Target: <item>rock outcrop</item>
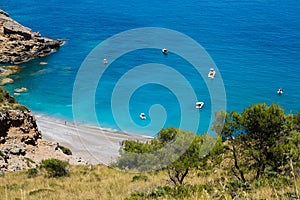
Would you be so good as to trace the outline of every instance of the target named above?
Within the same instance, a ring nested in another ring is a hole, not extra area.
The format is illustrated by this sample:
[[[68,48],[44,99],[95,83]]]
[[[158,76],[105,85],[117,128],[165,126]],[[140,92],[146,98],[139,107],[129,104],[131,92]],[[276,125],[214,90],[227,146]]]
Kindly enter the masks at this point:
[[[40,33],[34,32],[29,28],[23,26],[11,18],[9,16],[7,13],[0,9],[0,63],[7,63],[16,64],[28,61],[34,58],[38,57],[42,57],[47,55],[51,53],[55,49],[59,47],[63,44],[63,41],[53,39],[45,37],[42,37]]]
[[[71,164],[86,164],[83,160],[76,158],[73,156],[64,154],[60,148],[59,144],[54,142],[49,142],[42,140],[41,131],[38,129],[35,118],[31,112],[27,110],[7,110],[0,112],[0,171],[16,171],[36,167],[40,164],[41,161],[45,159],[54,158],[67,161]]]
[[[14,79],[7,77],[13,74],[15,74],[19,72],[21,67],[19,66],[0,66],[0,86],[7,85],[5,84],[10,84],[14,83]]]

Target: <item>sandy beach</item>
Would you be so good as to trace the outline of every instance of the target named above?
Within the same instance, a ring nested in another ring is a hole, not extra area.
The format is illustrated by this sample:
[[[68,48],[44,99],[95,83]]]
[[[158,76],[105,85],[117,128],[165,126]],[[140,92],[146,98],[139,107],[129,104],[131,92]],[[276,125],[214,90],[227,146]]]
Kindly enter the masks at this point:
[[[120,144],[123,140],[127,140],[129,139],[133,140],[146,141],[152,138],[147,136],[132,135],[114,131],[111,131],[97,127],[80,124],[76,124],[36,114],[35,115],[39,129],[42,131],[42,138],[48,141],[57,142],[61,145],[65,146],[71,149],[74,155],[82,158],[86,161],[91,164],[103,164],[107,165],[118,157],[119,153]]]

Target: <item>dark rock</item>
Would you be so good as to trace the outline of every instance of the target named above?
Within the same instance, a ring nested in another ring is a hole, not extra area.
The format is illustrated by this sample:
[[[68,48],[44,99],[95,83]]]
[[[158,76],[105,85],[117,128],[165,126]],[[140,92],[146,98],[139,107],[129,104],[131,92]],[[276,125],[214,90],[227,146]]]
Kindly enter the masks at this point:
[[[32,39],[32,30],[28,28],[24,27],[23,26],[19,24],[14,21],[7,21],[3,23],[3,33],[6,34],[10,35],[11,34],[16,34],[22,36],[25,40],[29,40]]]
[[[0,15],[5,15],[3,16],[9,17],[8,13],[7,13],[4,11],[0,9]]]
[[[14,144],[13,145],[9,145],[5,147],[4,152],[7,152],[7,154],[18,155],[25,155],[26,150],[22,147],[18,146],[20,145]]]

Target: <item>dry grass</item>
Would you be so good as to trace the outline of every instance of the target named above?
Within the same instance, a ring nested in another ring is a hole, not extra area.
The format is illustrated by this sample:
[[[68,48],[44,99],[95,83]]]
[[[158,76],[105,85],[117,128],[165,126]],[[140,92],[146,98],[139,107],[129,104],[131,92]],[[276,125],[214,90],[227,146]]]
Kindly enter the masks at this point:
[[[82,200],[115,199],[120,200],[130,196],[131,193],[136,191],[145,192],[149,191],[160,186],[164,186],[168,184],[168,180],[167,173],[163,171],[156,173],[152,173],[144,174],[148,177],[147,181],[142,180],[132,181],[133,177],[141,174],[134,174],[112,169],[102,165],[95,166],[72,166],[70,170],[70,176],[58,178],[48,178],[42,173],[34,178],[28,178],[27,171],[10,173],[6,173],[4,177],[0,177],[0,199],[6,200],[25,199],[35,200],[46,199],[63,199]],[[226,174],[224,170],[218,170],[211,173],[201,173],[194,171],[190,173],[186,180],[186,184],[205,184],[212,183],[217,186],[209,194],[205,191],[197,193],[190,197],[184,198],[189,200],[200,199],[214,199],[217,197],[223,199],[231,199],[224,186],[225,184],[221,182],[221,178],[226,181],[230,180],[231,176]],[[289,199],[283,194],[293,191],[293,187],[289,186],[278,189],[266,186],[247,192],[242,192],[243,199]],[[173,199],[170,196],[159,199]],[[298,179],[296,184],[300,185],[300,179]]]
[[[148,178],[148,181],[141,180],[132,182],[132,177],[137,174],[127,173],[106,167],[101,165],[95,166],[77,166],[70,169],[70,177],[52,178],[48,178],[43,175],[40,175],[34,178],[28,178],[26,171],[22,172],[6,173],[5,176],[0,178],[0,199],[54,199],[123,199],[135,191],[146,191],[160,185],[165,185],[167,178],[165,174],[161,172],[157,174],[147,174]]]

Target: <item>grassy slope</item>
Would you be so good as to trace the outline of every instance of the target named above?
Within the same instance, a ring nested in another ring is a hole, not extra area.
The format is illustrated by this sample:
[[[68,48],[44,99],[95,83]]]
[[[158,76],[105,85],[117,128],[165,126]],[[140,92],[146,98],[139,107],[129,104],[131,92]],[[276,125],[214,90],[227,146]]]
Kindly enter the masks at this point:
[[[47,178],[43,172],[36,177],[32,178],[28,178],[26,171],[20,172],[6,173],[4,177],[0,177],[0,199],[63,199],[124,199],[129,196],[133,192],[139,191],[144,192],[150,191],[159,186],[164,186],[168,184],[167,179],[168,181],[167,173],[163,171],[156,173],[152,173],[146,174],[149,180],[145,181],[143,180],[131,181],[136,174],[128,173],[109,168],[102,165],[98,165],[96,166],[72,166],[70,170],[70,176],[58,178]],[[207,174],[203,173],[200,174],[195,172],[190,174],[186,181],[186,184],[215,184],[216,187],[210,192],[210,196],[219,197],[226,192],[222,188],[223,185],[220,177],[230,178],[230,176],[227,177],[223,171],[219,170]],[[292,186],[281,187],[271,186],[264,186],[249,192],[243,192],[245,199],[276,199],[276,195],[280,199],[289,199],[282,194],[293,191]],[[205,190],[201,192],[198,192],[192,196],[184,199],[211,199]],[[163,199],[172,199],[172,197],[164,197]],[[300,186],[300,178],[296,181]]]
[[[168,177],[166,171],[146,174],[149,180],[145,180],[132,181],[134,176],[138,174],[127,173],[106,167],[101,164],[96,166],[72,166],[70,169],[70,176],[59,178],[47,178],[44,171],[37,176],[29,179],[26,171],[20,172],[6,173],[4,177],[0,177],[0,200],[21,199],[30,199],[34,200],[43,199],[123,199],[130,196],[132,192],[148,192],[160,186],[168,185]],[[185,181],[186,184],[209,185],[213,188],[209,195],[206,191],[199,191],[183,199],[230,199],[228,189],[225,185],[234,179],[229,171],[219,169],[212,171],[205,172],[197,171],[191,172]],[[245,192],[241,191],[245,199],[288,199],[284,194],[293,192],[293,186],[290,184],[281,185],[277,180],[266,186],[261,186]],[[0,110],[13,109],[27,109],[17,104],[15,99],[0,87]],[[173,199],[170,195],[159,199]],[[300,187],[300,179],[298,176],[297,183]]]
[[[34,178],[28,178],[26,171],[20,172],[6,173],[4,177],[0,178],[0,194],[1,194],[8,199],[13,199],[17,198],[24,199],[122,199],[125,197],[130,196],[131,191],[141,191],[150,189],[160,184],[165,184],[167,178],[163,173],[159,173],[156,175],[148,175],[148,182],[142,181],[132,182],[132,177],[136,174],[127,173],[112,169],[101,165],[96,166],[75,166],[71,167],[69,177],[53,178],[46,178],[44,173]]]
[[[0,111],[12,109],[15,110],[13,109],[27,110],[27,108],[21,105],[20,106],[14,97],[13,97],[5,90],[0,86]]]

